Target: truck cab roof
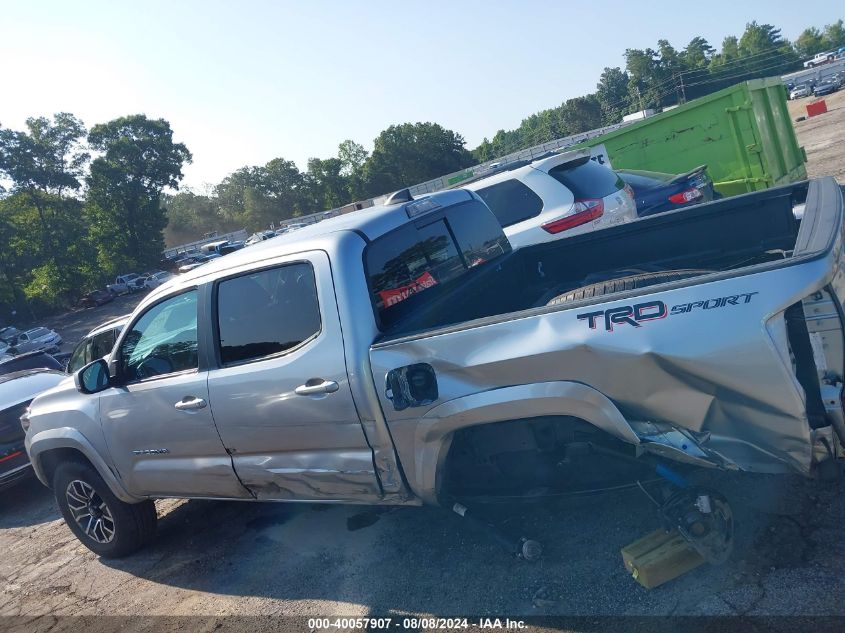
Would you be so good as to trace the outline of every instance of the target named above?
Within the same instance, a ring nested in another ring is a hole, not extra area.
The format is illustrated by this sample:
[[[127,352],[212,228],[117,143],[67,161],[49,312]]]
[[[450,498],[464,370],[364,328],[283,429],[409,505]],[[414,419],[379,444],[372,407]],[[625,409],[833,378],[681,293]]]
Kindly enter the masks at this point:
[[[358,234],[366,241],[371,241],[431,211],[475,199],[477,195],[466,190],[448,190],[430,194],[405,202],[389,205],[379,205],[347,214],[336,216],[256,244],[250,247],[228,255],[224,260],[212,262],[179,276],[180,284],[189,284],[198,279],[217,274],[222,270],[284,254],[316,249],[330,250],[342,239],[342,235],[350,232]]]

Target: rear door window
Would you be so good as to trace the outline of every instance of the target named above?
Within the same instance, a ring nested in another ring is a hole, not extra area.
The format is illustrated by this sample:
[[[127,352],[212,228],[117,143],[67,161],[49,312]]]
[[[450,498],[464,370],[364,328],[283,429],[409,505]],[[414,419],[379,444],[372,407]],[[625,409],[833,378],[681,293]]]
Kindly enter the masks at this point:
[[[218,341],[222,365],[229,365],[263,358],[285,352],[300,345],[321,332],[321,322],[314,271],[309,263],[298,262],[248,274],[220,282],[217,295]]]
[[[576,200],[604,198],[624,188],[625,182],[614,172],[585,157],[577,161],[566,163],[548,170],[549,175],[572,191]]]
[[[493,185],[479,189],[476,192],[493,212],[502,227],[507,227],[539,215],[543,207],[542,199],[522,182],[516,179],[510,179]]]

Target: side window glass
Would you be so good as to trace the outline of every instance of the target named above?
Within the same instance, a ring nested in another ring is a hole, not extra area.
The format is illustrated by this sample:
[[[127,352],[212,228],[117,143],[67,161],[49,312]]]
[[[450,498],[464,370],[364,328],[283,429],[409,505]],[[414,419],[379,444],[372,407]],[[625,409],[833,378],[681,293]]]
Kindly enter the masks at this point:
[[[141,380],[157,376],[194,369],[198,366],[197,343],[197,292],[193,290],[170,298],[153,306],[136,321],[123,340],[119,354],[122,369],[128,381]]]
[[[91,343],[91,360],[95,360],[103,357],[109,354],[113,347],[115,340],[115,330],[109,330],[93,337]]]
[[[219,284],[217,296],[220,358],[224,365],[252,360],[280,353],[299,345],[319,332],[321,324],[314,273],[310,263],[296,263],[254,273],[223,281]]]
[[[68,373],[74,373],[90,362],[90,340],[85,339],[78,343],[69,360],[67,369]]]

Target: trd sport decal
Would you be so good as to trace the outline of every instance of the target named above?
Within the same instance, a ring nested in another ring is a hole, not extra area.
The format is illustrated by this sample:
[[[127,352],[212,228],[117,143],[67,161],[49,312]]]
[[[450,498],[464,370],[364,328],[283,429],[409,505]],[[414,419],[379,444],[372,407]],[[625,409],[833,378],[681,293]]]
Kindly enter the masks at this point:
[[[606,310],[577,314],[578,320],[586,320],[590,329],[596,329],[599,322],[603,324],[606,331],[613,332],[615,325],[630,325],[638,328],[644,322],[662,319],[668,316],[688,313],[698,310],[708,310],[746,304],[750,302],[753,295],[759,292],[753,292],[675,305],[669,308],[660,300],[649,301],[628,306],[622,306]]]

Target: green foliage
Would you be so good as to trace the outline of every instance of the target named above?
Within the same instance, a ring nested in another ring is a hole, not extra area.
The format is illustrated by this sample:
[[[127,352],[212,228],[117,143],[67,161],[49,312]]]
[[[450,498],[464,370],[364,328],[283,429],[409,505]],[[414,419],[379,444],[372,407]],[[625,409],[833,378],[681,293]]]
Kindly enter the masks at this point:
[[[621,120],[622,116],[628,112],[630,107],[630,99],[628,91],[628,86],[630,79],[629,75],[618,67],[612,68],[606,67],[600,77],[596,92],[596,96],[601,107],[603,125],[613,124]]]
[[[472,156],[465,146],[464,139],[458,134],[435,123],[407,123],[391,126],[382,132],[375,140],[372,154],[364,166],[365,187],[369,195],[373,196],[389,192],[467,167],[475,163]]]
[[[795,42],[796,51],[804,58],[811,58],[816,54],[826,50],[826,42],[821,32],[817,28],[813,27],[804,30],[798,37]]]
[[[7,311],[33,312],[33,307],[51,309],[72,300],[92,269],[88,262],[91,252],[82,215],[82,202],[73,196],[80,188],[83,172],[89,156],[81,144],[86,130],[81,121],[66,113],[58,113],[50,120],[46,118],[31,118],[26,121],[26,131],[0,130],[0,175],[13,182],[8,196],[0,200],[0,233],[3,237],[4,251],[0,257],[0,267],[4,284],[3,303]]]
[[[167,218],[160,202],[161,191],[166,187],[177,190],[183,164],[191,161],[191,154],[183,144],[173,142],[172,131],[168,122],[162,119],[152,120],[143,115],[132,115],[94,126],[88,136],[89,145],[103,154],[92,161],[88,178],[87,212],[91,226],[91,234],[97,245],[99,266],[110,274],[147,267],[159,262],[164,245],[162,233],[167,224]]]
[[[314,190],[305,174],[301,173],[293,162],[281,158],[277,158],[260,167],[243,167],[228,176],[214,189],[221,216],[228,221],[253,231],[266,228],[271,224],[317,210],[317,203],[313,200]]]

